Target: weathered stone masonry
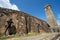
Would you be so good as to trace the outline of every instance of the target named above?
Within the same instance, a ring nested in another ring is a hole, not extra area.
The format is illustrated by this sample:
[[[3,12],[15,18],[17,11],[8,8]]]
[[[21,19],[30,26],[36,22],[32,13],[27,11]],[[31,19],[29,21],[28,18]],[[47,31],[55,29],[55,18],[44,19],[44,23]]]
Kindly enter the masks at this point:
[[[58,32],[59,30],[59,28],[56,20],[53,13],[52,8],[50,4],[46,4],[44,7],[46,13],[47,21],[47,22],[50,26],[51,31],[54,32]]]
[[[15,29],[14,31],[12,27],[11,30],[14,32],[16,30],[16,34],[23,35],[24,34],[28,34],[30,32],[41,33],[42,31],[46,32],[50,32],[49,26],[50,27],[47,23],[47,22],[44,21],[35,17],[21,11],[18,11],[4,8],[0,8],[0,34],[4,34],[4,33],[6,29],[5,24],[6,26],[6,21],[10,19],[11,17],[13,19],[13,23],[14,23],[16,29]],[[7,31],[6,34],[9,34],[9,31]],[[11,32],[11,31],[10,30],[10,32]]]

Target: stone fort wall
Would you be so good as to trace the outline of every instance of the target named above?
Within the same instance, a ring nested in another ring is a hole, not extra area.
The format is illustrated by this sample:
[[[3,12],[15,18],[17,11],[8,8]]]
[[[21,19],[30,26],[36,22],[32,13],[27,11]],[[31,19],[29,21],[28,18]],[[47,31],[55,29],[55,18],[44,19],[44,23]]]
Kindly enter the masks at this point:
[[[10,31],[11,32],[12,30],[12,32],[16,31],[16,34],[23,35],[24,34],[28,34],[30,32],[41,33],[42,31],[46,32],[50,32],[50,27],[46,21],[42,20],[28,14],[21,11],[18,11],[4,8],[0,8],[0,34],[4,34],[4,33],[6,29],[5,25],[7,24],[7,19],[8,21],[11,17],[12,18],[14,25],[16,29],[15,30],[12,26],[11,31],[8,30],[7,33],[8,35]],[[38,27],[38,25],[39,25],[39,26]],[[13,29],[14,29],[14,30],[13,31]]]

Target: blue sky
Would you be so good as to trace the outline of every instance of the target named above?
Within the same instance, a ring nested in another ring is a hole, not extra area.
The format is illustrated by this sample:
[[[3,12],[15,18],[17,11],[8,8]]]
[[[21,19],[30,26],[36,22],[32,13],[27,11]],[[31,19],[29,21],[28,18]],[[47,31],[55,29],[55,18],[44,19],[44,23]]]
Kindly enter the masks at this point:
[[[60,20],[60,0],[11,0],[9,1],[13,4],[16,4],[20,10],[32,15],[38,18],[42,19],[46,21],[46,17],[44,9],[44,5],[48,3],[52,6],[52,10],[55,16],[56,20],[59,20]],[[59,21],[59,22],[60,22],[60,21]]]
[[[46,21],[47,20],[46,17],[44,9],[44,5],[48,3],[52,6],[52,10],[59,25],[60,25],[60,0],[2,0],[4,1],[1,0],[0,2],[0,6],[3,7],[14,9],[15,9],[25,12],[34,16],[38,18],[42,19]],[[3,4],[4,4],[4,5],[3,6]]]

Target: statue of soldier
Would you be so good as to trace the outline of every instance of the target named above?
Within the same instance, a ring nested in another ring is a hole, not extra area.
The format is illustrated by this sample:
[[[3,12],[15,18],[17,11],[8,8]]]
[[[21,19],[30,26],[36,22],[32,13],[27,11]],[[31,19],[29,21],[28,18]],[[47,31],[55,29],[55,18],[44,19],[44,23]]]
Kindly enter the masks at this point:
[[[10,20],[7,21],[7,25],[5,25],[6,28],[5,32],[5,36],[8,29],[9,30],[11,27],[13,22],[11,18]]]

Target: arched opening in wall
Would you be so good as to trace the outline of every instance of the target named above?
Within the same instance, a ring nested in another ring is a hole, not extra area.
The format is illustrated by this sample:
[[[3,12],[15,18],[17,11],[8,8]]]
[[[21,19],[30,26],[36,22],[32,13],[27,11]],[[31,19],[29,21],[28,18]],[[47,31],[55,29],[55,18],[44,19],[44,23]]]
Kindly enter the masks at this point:
[[[16,34],[16,29],[15,25],[13,25],[10,27],[11,26],[7,27],[7,25],[6,25],[5,36],[8,30],[8,34],[11,35]]]
[[[7,30],[9,35],[16,34],[16,28],[12,20],[13,19],[10,19],[6,22],[8,23],[4,26],[6,27],[5,34],[6,36],[6,31],[7,33]]]
[[[17,34],[16,33],[16,28],[13,24],[12,27],[11,26],[8,30],[9,35]]]

